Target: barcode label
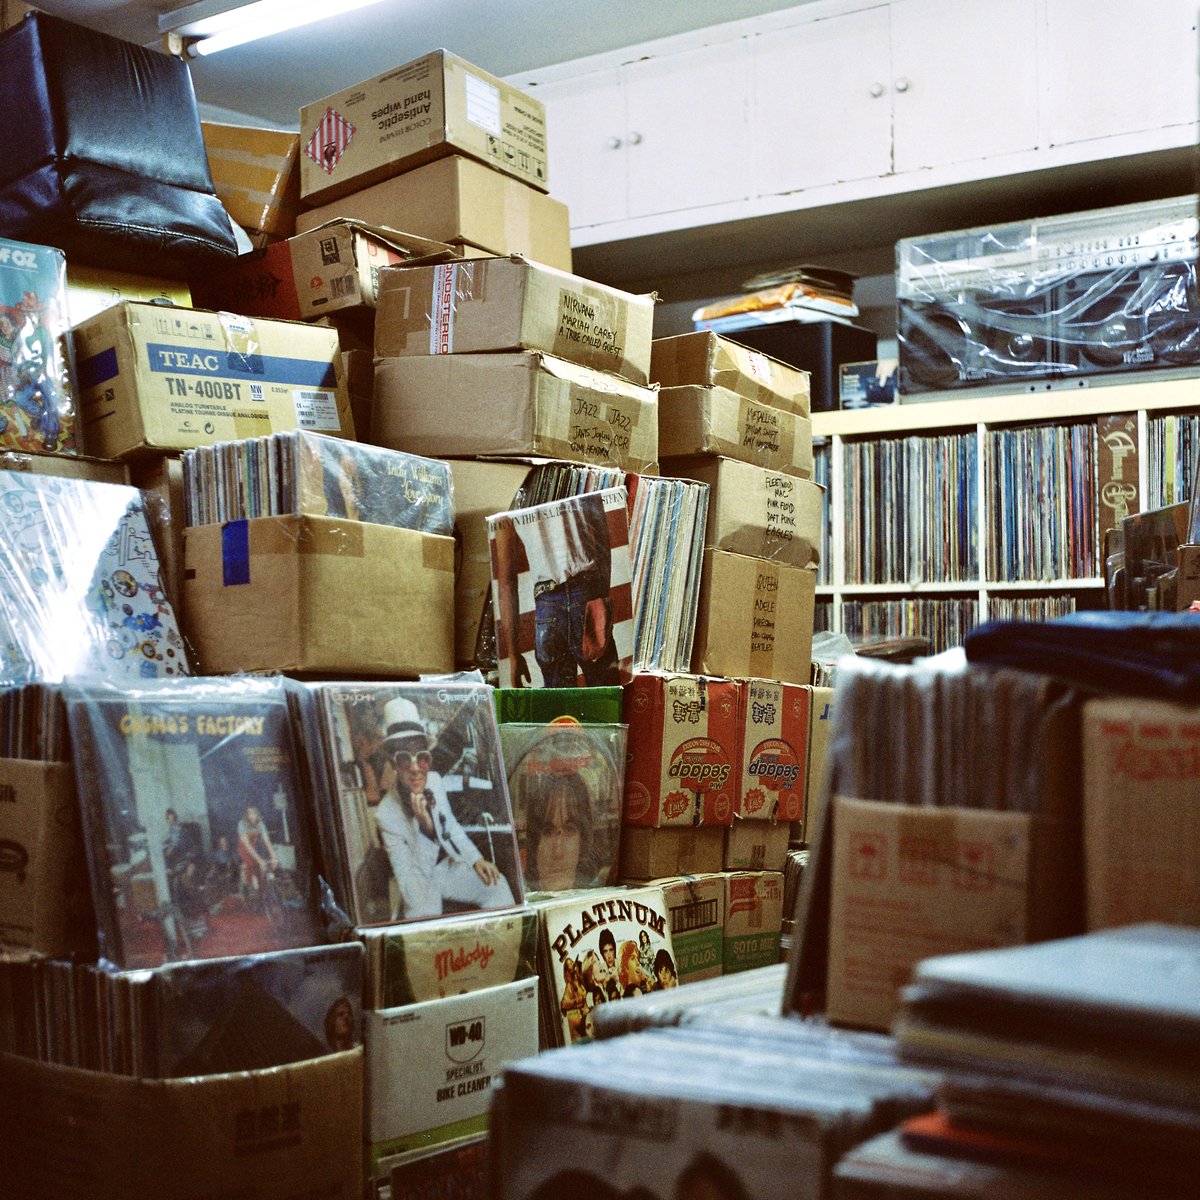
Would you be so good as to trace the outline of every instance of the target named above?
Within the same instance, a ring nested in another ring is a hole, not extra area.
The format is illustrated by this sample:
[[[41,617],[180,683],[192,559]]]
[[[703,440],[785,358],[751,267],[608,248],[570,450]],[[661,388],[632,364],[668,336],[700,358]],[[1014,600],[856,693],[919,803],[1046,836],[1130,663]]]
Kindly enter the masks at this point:
[[[354,274],[331,278],[330,283],[330,290],[333,298],[342,298],[355,294],[358,286],[358,280]]]
[[[714,900],[699,901],[671,907],[669,911],[672,934],[685,933],[698,929],[716,926],[718,914],[718,901]]]
[[[307,430],[330,431],[340,431],[340,422],[335,393],[326,391],[297,390],[294,394],[295,409],[299,428]]]

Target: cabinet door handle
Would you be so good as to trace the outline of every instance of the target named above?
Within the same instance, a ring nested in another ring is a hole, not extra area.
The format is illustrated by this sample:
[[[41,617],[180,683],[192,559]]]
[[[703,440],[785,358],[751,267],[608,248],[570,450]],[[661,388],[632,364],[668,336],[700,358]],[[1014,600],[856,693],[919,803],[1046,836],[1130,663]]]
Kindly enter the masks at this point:
[[[629,145],[638,145],[643,141],[643,136],[638,131],[633,131],[628,136],[627,140]]]
[[[606,144],[610,150],[618,150],[622,145],[622,139],[614,136],[609,138]]]
[[[908,91],[911,83],[907,78],[901,77],[894,82],[895,90],[902,93]]]
[[[878,98],[882,96],[885,90],[884,85],[878,82],[874,82],[869,89],[869,94],[874,98]]]

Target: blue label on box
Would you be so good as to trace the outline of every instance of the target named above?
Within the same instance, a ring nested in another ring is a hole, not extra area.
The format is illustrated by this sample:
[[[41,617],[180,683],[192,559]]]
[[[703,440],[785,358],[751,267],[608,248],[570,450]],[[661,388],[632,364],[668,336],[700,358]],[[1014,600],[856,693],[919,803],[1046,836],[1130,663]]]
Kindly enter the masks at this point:
[[[248,521],[243,519],[226,523],[222,528],[222,547],[223,585],[227,587],[250,583],[248,532]]]

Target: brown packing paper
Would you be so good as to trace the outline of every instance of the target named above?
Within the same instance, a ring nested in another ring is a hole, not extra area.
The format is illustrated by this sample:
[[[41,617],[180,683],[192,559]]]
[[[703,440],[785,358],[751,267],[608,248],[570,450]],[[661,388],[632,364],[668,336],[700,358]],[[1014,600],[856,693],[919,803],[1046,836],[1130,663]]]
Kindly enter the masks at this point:
[[[730,390],[750,400],[802,416],[810,415],[810,381],[808,372],[786,364],[763,353],[709,331],[701,331],[655,340],[652,347],[651,379],[664,388],[692,385],[704,387],[717,386]]]
[[[375,350],[378,357],[526,350],[540,351],[644,385],[648,379],[654,297],[623,292],[516,256],[384,269],[380,274]]]
[[[657,412],[654,392],[627,381],[543,354],[528,352],[512,354],[460,354],[376,359],[372,438],[379,445],[432,457],[533,456],[595,463],[644,474],[657,472]]]
[[[664,457],[718,455],[810,479],[814,467],[810,419],[755,403],[721,387],[673,387],[659,392],[660,454]]]
[[[185,535],[185,599],[195,651],[203,672],[217,674],[243,670],[287,670],[404,677],[453,668],[453,539],[389,527],[317,517],[286,516],[190,528]]]
[[[919,808],[836,796],[833,800],[833,866],[826,1010],[831,1021],[887,1030],[897,1007],[900,989],[908,982],[914,963],[930,955],[1024,943],[1029,933],[1032,819],[1026,814],[979,810]]]

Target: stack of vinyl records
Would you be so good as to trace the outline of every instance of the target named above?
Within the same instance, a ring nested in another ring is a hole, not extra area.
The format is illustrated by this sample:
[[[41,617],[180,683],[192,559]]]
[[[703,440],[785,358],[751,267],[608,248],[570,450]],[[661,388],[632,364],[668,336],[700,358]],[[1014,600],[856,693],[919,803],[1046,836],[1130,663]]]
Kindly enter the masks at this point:
[[[1200,1164],[1200,929],[1141,924],[1033,946],[931,958],[917,967],[895,1027],[901,1059],[948,1072],[934,1113],[902,1124],[899,1131],[851,1156],[837,1171],[853,1198],[911,1196],[912,1180],[921,1180],[920,1196],[1019,1195],[1033,1197],[1176,1197],[1193,1193]]]
[[[687,670],[690,661],[699,595],[704,535],[709,500],[709,485],[692,480],[630,474],[611,468],[565,462],[549,462],[535,466],[511,505],[514,511],[607,488],[626,488],[633,613],[632,654],[635,664],[643,669]],[[481,627],[482,665],[495,662],[494,611],[490,602]]]
[[[452,484],[448,465],[441,461],[306,431],[289,431],[241,441],[219,443],[186,451],[182,458],[186,525],[192,526],[269,516],[311,514],[381,524],[447,536],[453,533]]]
[[[252,1070],[303,1061],[360,1045],[362,1022],[363,949],[357,942],[241,956],[164,964],[155,970],[115,971],[97,965],[35,959],[0,961],[0,1049],[45,1062],[143,1078],[178,1078]]]
[[[0,688],[0,757],[47,762],[64,762],[69,756],[65,711],[60,687],[52,685],[33,683]]]
[[[494,1193],[498,1200],[544,1200],[572,1196],[638,1198],[709,1196],[814,1200],[829,1195],[830,1172],[839,1157],[858,1142],[932,1107],[937,1078],[933,1073],[897,1064],[869,1047],[857,1051],[847,1043],[791,1032],[800,1024],[778,1019],[758,1030],[704,1025],[657,1029],[541,1055],[507,1068],[493,1102],[491,1141]]]

